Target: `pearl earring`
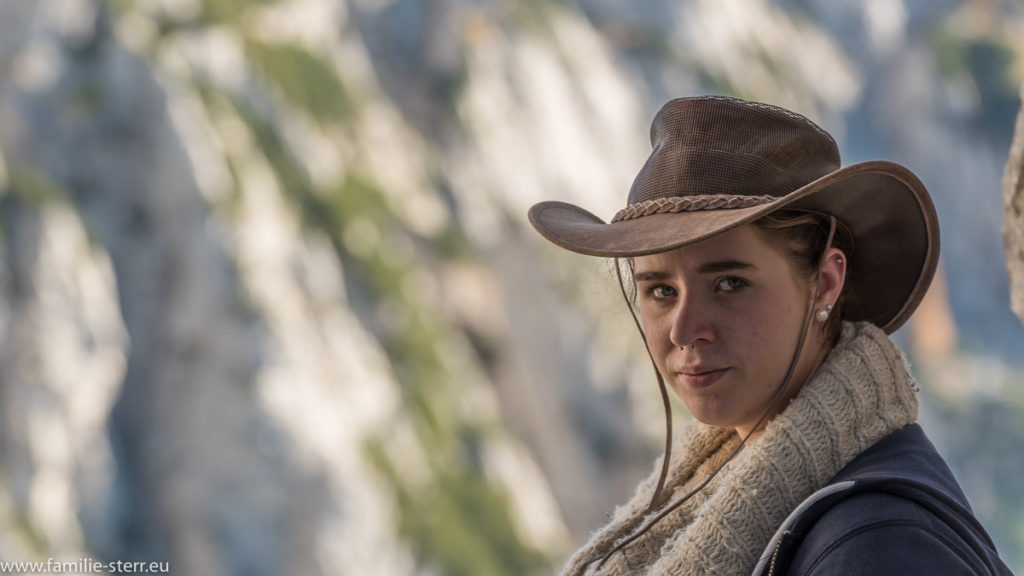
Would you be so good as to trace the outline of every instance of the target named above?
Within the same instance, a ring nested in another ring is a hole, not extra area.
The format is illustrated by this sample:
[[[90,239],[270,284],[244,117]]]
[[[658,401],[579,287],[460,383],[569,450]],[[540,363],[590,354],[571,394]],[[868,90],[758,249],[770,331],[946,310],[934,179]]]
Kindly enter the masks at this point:
[[[822,323],[828,320],[830,313],[833,307],[830,303],[829,305],[826,305],[825,309],[818,310],[816,313],[816,320]]]

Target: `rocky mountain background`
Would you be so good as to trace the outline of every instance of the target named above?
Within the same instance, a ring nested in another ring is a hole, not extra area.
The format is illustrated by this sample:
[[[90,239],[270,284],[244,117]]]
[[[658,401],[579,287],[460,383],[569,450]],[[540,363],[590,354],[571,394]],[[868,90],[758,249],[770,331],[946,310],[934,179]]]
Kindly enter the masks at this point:
[[[0,560],[71,559],[166,561],[175,575],[508,575],[549,573],[623,500],[658,452],[664,423],[653,377],[607,263],[564,254],[537,238],[525,220],[527,207],[544,198],[582,203],[606,218],[615,212],[648,151],[648,121],[670,97],[716,92],[767,101],[802,111],[836,134],[846,163],[884,157],[912,167],[935,195],[943,232],[943,262],[935,286],[913,323],[898,333],[923,387],[924,424],[948,459],[1011,566],[1024,571],[1024,374],[1024,329],[1010,310],[1002,243],[1000,184],[1024,77],[1024,7],[1008,0],[420,0],[4,0],[0,13]]]

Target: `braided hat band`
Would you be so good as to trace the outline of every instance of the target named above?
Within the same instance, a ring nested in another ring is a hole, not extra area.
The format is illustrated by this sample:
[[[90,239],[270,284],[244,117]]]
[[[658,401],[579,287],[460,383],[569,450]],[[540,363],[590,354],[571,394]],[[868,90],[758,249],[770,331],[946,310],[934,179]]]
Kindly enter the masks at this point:
[[[705,195],[703,196],[681,196],[653,199],[633,204],[621,210],[613,217],[612,222],[631,220],[645,216],[657,214],[707,210],[745,208],[767,204],[778,199],[773,196]]]

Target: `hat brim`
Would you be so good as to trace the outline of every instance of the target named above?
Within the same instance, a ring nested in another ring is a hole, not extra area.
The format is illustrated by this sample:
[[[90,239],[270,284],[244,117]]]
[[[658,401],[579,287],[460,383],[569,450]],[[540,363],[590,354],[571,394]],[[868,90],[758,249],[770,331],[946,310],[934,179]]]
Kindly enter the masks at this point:
[[[908,319],[923,297],[936,269],[940,242],[937,215],[925,187],[913,173],[898,164],[882,161],[872,161],[852,165],[836,170],[771,203],[746,208],[655,214],[631,220],[607,223],[584,209],[564,202],[541,202],[529,210],[529,221],[545,238],[568,250],[587,255],[618,258],[660,253],[705,240],[779,210],[806,210],[833,215],[850,230],[854,242],[853,253],[848,259],[847,283],[853,295],[844,310],[843,318],[852,321],[870,321],[891,334]]]

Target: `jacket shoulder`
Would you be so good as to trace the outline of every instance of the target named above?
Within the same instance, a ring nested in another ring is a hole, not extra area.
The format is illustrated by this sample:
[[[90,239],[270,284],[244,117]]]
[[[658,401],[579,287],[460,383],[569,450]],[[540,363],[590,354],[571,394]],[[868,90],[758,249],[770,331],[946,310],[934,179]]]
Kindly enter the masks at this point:
[[[903,495],[872,491],[863,491],[852,495],[831,506],[805,534],[788,567],[787,574],[813,576],[836,574],[873,576],[931,574],[971,575],[992,573],[979,555],[958,531],[925,506]]]
[[[998,575],[1011,574],[999,558],[990,539],[973,515],[965,498],[948,467],[918,425],[912,425],[890,435],[858,456],[827,485],[803,502],[781,526],[764,553],[755,574],[825,575],[830,574],[987,574]]]

